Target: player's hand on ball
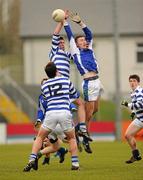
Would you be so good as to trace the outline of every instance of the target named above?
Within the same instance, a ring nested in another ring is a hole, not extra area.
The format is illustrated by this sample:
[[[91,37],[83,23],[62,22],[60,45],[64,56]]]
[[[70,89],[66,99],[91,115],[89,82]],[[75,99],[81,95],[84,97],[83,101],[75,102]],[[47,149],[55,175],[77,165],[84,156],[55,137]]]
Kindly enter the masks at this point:
[[[35,128],[38,129],[40,128],[41,124],[41,120],[37,120],[34,125]]]
[[[78,25],[81,21],[81,18],[80,17],[77,13],[69,12],[69,16],[73,22],[78,23]]]
[[[65,10],[64,13],[65,11],[65,19],[68,19],[69,17],[69,10]]]
[[[128,107],[128,102],[125,100],[124,99],[121,103],[121,105]]]
[[[65,12],[61,9],[57,9],[52,12],[52,17],[54,20],[54,21],[58,22],[62,22],[65,18]]]

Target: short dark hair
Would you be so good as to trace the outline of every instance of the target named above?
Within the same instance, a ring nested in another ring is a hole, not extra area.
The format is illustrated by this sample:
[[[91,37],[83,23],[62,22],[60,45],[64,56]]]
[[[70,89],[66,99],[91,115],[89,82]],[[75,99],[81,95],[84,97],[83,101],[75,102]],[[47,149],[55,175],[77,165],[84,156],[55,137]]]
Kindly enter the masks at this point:
[[[77,44],[78,39],[86,36],[83,35],[79,35],[75,37],[75,41]]]
[[[136,79],[139,83],[140,81],[140,77],[138,75],[134,74],[129,76],[129,80],[132,79]]]
[[[59,40],[64,40],[64,37],[60,36]]]
[[[50,62],[46,65],[45,70],[45,71],[48,77],[50,78],[54,78],[56,75],[57,70],[56,65],[52,62]]]

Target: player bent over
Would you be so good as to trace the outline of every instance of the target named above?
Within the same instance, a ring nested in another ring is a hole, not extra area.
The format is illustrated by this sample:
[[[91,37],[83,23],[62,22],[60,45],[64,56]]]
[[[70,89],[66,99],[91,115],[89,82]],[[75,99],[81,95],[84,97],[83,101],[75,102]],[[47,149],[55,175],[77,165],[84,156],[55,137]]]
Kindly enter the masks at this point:
[[[72,166],[71,169],[74,170],[78,170],[79,168],[79,164],[77,152],[77,147],[74,128],[72,121],[72,116],[70,112],[69,105],[70,107],[70,97],[69,99],[70,94],[73,95],[77,95],[78,99],[78,95],[76,90],[70,80],[64,77],[58,76],[56,66],[51,62],[46,65],[45,70],[46,73],[49,79],[41,86],[41,90],[43,95],[46,99],[48,103],[47,105],[46,114],[44,121],[33,144],[32,151],[30,155],[29,161],[27,165],[24,169],[25,172],[30,171],[31,167],[35,170],[39,169],[38,168],[38,164],[37,155],[42,145],[42,143],[45,137],[47,137],[49,133],[53,131],[57,125],[58,124],[60,125],[64,132],[67,137],[67,139],[69,143],[69,150],[70,148]]]
[[[129,76],[129,83],[132,90],[131,97],[131,101],[129,104],[128,102],[124,100],[121,104],[124,106],[128,107],[132,112],[131,116],[135,115],[136,117],[131,123],[127,129],[125,133],[125,137],[128,142],[129,146],[130,146],[132,151],[132,155],[130,159],[125,162],[128,163],[132,163],[136,161],[138,161],[142,159],[139,151],[137,148],[136,143],[135,136],[143,127],[143,88],[140,87],[140,77],[138,75],[134,74]]]

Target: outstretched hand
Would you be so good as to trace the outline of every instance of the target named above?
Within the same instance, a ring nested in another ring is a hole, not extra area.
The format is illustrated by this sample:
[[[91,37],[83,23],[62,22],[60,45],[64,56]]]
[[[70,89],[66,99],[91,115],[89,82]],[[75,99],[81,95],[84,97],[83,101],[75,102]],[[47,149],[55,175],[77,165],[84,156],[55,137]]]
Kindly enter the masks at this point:
[[[77,13],[69,12],[69,16],[72,21],[78,24],[81,23],[81,19],[79,15]]]

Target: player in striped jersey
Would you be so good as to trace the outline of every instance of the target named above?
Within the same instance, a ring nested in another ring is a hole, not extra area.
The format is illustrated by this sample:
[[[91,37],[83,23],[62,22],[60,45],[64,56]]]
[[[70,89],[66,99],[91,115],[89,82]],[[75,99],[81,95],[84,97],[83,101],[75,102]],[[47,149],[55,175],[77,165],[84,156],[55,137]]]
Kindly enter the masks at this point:
[[[65,19],[64,23],[64,27],[68,37],[70,45],[70,50],[73,58],[78,70],[83,78],[83,84],[82,84],[85,103],[86,113],[86,120],[87,126],[92,117],[93,113],[97,112],[98,110],[98,104],[101,93],[103,90],[101,83],[99,79],[98,72],[99,71],[97,61],[92,47],[93,41],[92,33],[91,32],[89,28],[85,25],[81,19],[77,14],[71,13],[66,12],[66,17],[70,16],[72,20],[73,21],[80,25],[85,35],[86,36],[82,35],[78,36],[74,39],[74,36],[68,23]]]
[[[125,137],[128,142],[129,146],[130,145],[132,152],[132,157],[128,160],[125,162],[129,164],[142,159],[140,155],[139,150],[137,148],[135,137],[135,136],[143,127],[143,88],[140,87],[140,77],[138,75],[134,74],[129,76],[129,83],[132,90],[131,95],[131,101],[129,104],[128,102],[124,100],[121,104],[124,106],[128,107],[135,115],[136,117],[132,122],[127,129],[125,133]]]
[[[55,31],[52,37],[52,46],[49,56],[51,61],[54,62],[60,74],[62,74],[64,76],[69,78],[70,72],[70,61],[72,57],[71,58],[71,54],[66,51],[65,50],[65,42],[63,37],[62,37],[58,34],[55,33],[58,31]],[[61,23],[59,23],[58,26],[59,27]]]
[[[58,76],[58,72],[56,67],[54,63],[51,62],[46,65],[45,70],[46,73],[49,79],[41,86],[41,90],[43,95],[46,99],[47,103],[46,115],[45,116],[44,121],[33,144],[32,151],[32,152],[30,156],[29,162],[25,168],[24,167],[24,172],[30,171],[32,167],[35,170],[39,169],[38,168],[38,164],[37,155],[42,145],[44,139],[47,137],[50,132],[54,130],[58,123],[60,125],[67,137],[69,143],[71,156],[72,166],[71,170],[78,170],[79,168],[79,164],[77,152],[77,146],[75,136],[74,128],[72,120],[72,115],[71,115],[69,106],[70,104],[70,95],[74,96],[78,99],[79,95],[73,85],[70,81],[70,80],[65,77]]]
[[[60,144],[61,139],[64,142],[66,137],[63,131],[59,125],[57,125],[54,131],[55,132],[50,133],[47,138],[45,138],[42,146],[42,150],[46,147],[48,146],[50,150],[49,153],[45,153],[46,156],[45,157],[42,164],[49,164],[50,158],[50,153],[53,153],[57,151],[56,155],[57,153],[58,155],[60,160],[59,161],[61,164],[64,160],[65,155],[68,151],[67,149],[60,146],[61,142]],[[37,115],[37,119],[35,123],[35,127],[38,131],[45,117],[45,115],[47,107],[47,102],[45,98],[44,98],[42,94],[39,97]],[[44,153],[40,151],[38,154],[38,158],[40,158]]]
[[[65,51],[65,42],[64,40],[59,34],[63,26],[63,23],[61,22],[59,22],[56,27],[53,34],[52,41],[52,47],[49,55],[50,59],[56,66],[60,74],[64,76],[69,78],[70,74],[70,64],[71,54]],[[86,136],[84,137],[91,141],[93,140],[88,136],[87,130],[85,122],[86,117],[85,116],[85,108],[84,101],[83,101],[80,96],[78,99],[71,98],[71,101],[75,103],[78,107],[78,111],[77,112],[78,116],[79,128],[79,134],[82,136]]]

